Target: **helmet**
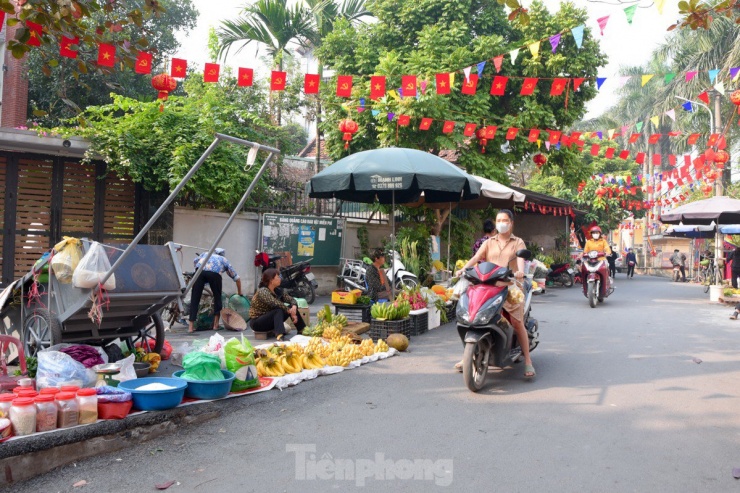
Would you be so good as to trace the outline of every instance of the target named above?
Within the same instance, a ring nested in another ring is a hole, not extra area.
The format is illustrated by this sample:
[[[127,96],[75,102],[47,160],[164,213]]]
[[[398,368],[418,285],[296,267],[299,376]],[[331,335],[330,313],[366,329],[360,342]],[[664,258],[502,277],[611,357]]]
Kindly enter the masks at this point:
[[[223,256],[225,255],[225,249],[218,247],[220,248],[215,248],[214,253],[218,255]]]
[[[601,233],[602,233],[601,229],[598,225],[594,225],[596,226],[591,227],[589,231],[592,234],[596,232]]]

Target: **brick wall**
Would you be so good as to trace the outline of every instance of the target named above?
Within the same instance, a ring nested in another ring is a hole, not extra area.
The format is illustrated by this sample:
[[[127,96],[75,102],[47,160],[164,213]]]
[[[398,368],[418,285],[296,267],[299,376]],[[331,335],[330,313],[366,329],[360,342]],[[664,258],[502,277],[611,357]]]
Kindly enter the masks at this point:
[[[26,58],[21,60],[15,59],[9,51],[5,49],[3,55],[4,65],[2,99],[2,106],[0,106],[0,127],[8,127],[12,128],[27,125],[28,88],[28,80],[25,76],[25,70]],[[18,26],[6,26],[6,39],[13,39]]]

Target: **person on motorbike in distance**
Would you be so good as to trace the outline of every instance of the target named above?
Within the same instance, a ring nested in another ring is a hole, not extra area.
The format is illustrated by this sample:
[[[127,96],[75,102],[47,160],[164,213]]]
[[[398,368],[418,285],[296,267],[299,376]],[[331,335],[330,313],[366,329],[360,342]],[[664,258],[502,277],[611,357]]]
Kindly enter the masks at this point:
[[[524,276],[525,260],[516,256],[517,251],[526,248],[524,241],[512,234],[514,223],[513,212],[503,209],[496,216],[496,229],[499,234],[484,242],[478,251],[455,276],[460,277],[467,268],[477,265],[479,261],[491,262],[499,266],[506,267],[512,270],[516,279],[520,283]],[[511,303],[507,300],[504,304],[504,309],[510,316],[511,323],[515,329],[525,362],[524,373],[525,378],[533,378],[536,374],[531,359],[529,349],[529,338],[523,322],[524,316],[523,310],[525,302]],[[456,370],[462,371],[462,361],[455,365]]]
[[[603,238],[601,229],[597,224],[589,229],[591,238],[587,240],[583,252],[584,256],[593,251],[603,252],[605,256],[611,255],[612,251],[606,239]]]

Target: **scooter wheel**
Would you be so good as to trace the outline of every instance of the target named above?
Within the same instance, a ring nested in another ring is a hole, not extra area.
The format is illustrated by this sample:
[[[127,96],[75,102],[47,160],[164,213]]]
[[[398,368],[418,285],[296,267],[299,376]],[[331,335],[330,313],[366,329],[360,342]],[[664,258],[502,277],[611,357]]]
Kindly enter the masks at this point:
[[[463,379],[468,389],[473,392],[477,392],[483,388],[487,373],[490,356],[490,347],[485,340],[480,340],[474,343],[470,342],[466,343],[463,358]]]

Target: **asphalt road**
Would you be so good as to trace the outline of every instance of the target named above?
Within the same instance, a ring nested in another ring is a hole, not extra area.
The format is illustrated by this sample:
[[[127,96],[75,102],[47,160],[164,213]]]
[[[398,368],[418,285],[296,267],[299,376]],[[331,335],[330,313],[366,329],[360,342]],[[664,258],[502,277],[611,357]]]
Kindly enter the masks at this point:
[[[461,356],[461,346],[452,324],[413,339],[409,353],[354,370],[306,382],[256,402],[244,397],[236,412],[178,433],[60,469],[13,487],[14,492],[94,491],[98,492],[153,491],[155,482],[178,481],[167,491],[228,492],[426,491],[444,488],[449,491],[725,492],[740,488],[731,471],[740,466],[739,355],[740,321],[729,321],[730,307],[708,304],[708,296],[696,285],[674,284],[664,279],[639,277],[629,280],[618,274],[616,294],[592,310],[577,287],[554,289],[536,299],[533,312],[540,321],[541,344],[532,355],[538,376],[533,382],[524,382],[522,365],[490,375],[487,387],[477,395],[469,392],[452,366]],[[73,489],[73,484],[84,479],[87,485]]]

